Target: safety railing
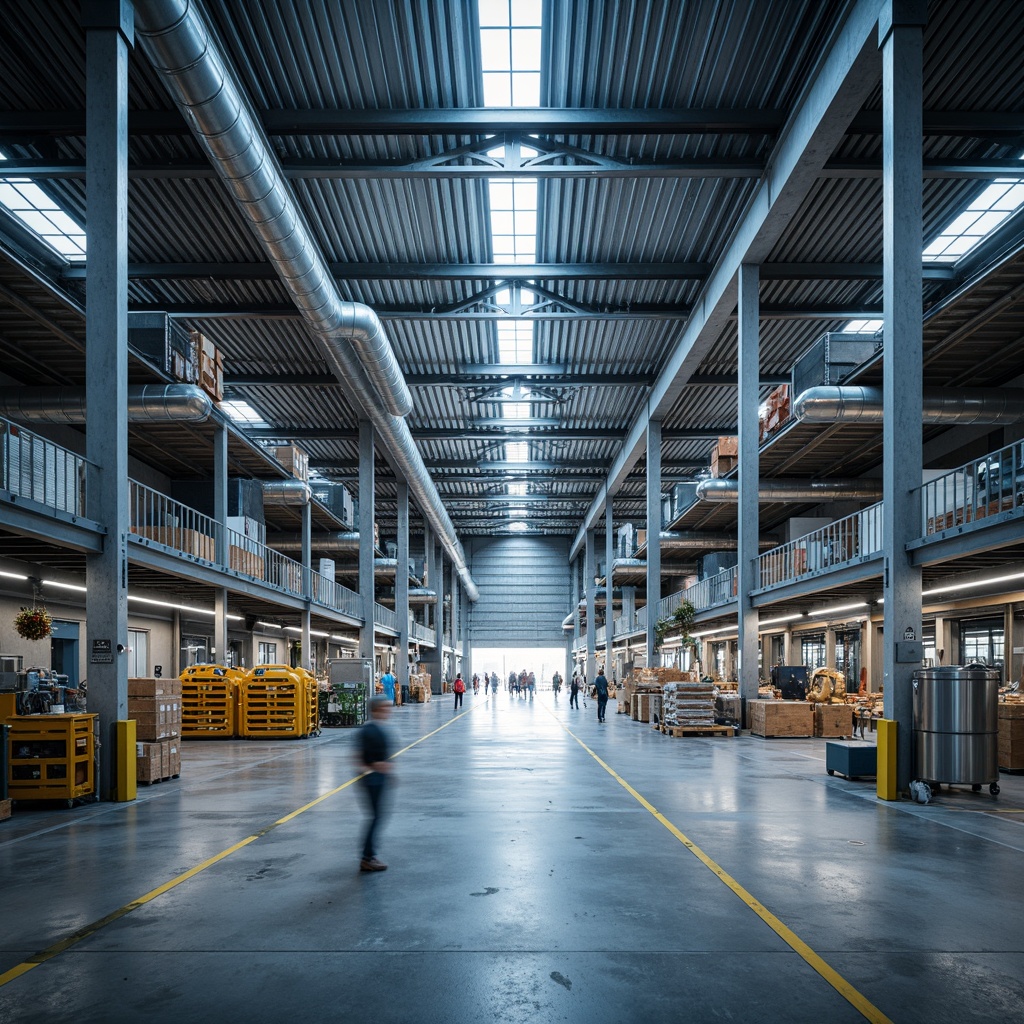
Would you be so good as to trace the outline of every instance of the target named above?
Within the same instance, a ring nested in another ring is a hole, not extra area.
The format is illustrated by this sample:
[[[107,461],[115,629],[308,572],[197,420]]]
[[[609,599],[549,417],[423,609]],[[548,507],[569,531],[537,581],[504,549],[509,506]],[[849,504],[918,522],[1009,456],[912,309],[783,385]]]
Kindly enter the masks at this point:
[[[811,574],[852,564],[881,552],[883,541],[883,508],[880,502],[761,554],[758,559],[759,587],[765,588],[791,582]]]
[[[89,463],[83,457],[0,416],[0,489],[8,492],[15,497],[31,501],[50,509],[78,516],[86,516],[86,485]]]
[[[432,644],[436,644],[436,635],[435,630],[431,628],[414,621],[410,621],[410,638]]]
[[[734,565],[715,575],[699,581],[682,592],[682,599],[688,600],[698,613],[732,601],[737,595],[737,569]]]
[[[183,553],[212,563],[216,562],[216,521],[211,517],[203,514],[141,483],[129,481],[129,532]]]
[[[595,630],[595,645],[601,646],[605,644],[607,632],[606,626],[603,625]]]
[[[397,610],[388,608],[378,603],[375,603],[374,619],[375,623],[394,631],[397,635],[399,631],[399,622]]]
[[[358,619],[362,618],[360,595],[242,532],[225,528],[226,567],[297,596],[308,597],[313,601]],[[216,538],[220,528],[216,520],[141,483],[129,481],[129,511],[130,531],[134,534],[214,565],[218,564]]]
[[[1018,441],[937,477],[921,487],[922,538],[954,528],[980,523],[998,514],[1024,508],[1024,442]]]

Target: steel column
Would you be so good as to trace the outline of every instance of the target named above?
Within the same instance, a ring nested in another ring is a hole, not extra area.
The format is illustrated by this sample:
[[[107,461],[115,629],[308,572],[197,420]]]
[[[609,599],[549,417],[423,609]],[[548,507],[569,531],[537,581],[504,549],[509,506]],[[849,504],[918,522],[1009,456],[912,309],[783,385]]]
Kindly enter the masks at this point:
[[[596,570],[595,539],[595,530],[587,530],[584,564],[584,579],[586,599],[586,676],[588,684],[592,684],[596,676],[596,594],[597,590],[595,582]]]
[[[127,601],[128,579],[127,536],[129,530],[127,392],[127,122],[128,48],[133,45],[133,10],[128,0],[87,0],[81,13],[86,31],[86,83],[87,241],[90,273],[87,289],[86,328],[86,401],[93,414],[88,421],[86,454],[92,465],[87,489],[88,517],[107,526],[108,534],[102,552],[86,556],[86,595],[89,707],[100,716],[100,761],[96,792],[103,799],[113,799],[117,789],[115,721],[127,718]]]
[[[312,670],[311,623],[311,614],[310,603],[312,599],[311,544],[311,515],[312,509],[311,502],[307,501],[302,507],[302,543],[301,556],[303,579],[303,591],[306,603],[301,619],[301,665],[308,670]]]
[[[883,444],[884,538],[884,632],[883,649],[885,718],[897,721],[897,784],[900,791],[908,789],[912,768],[912,674],[921,663],[922,581],[920,567],[912,565],[905,546],[920,533],[920,491],[922,459],[922,76],[923,26],[927,16],[925,0],[891,0],[883,5],[878,27],[883,67],[883,291],[884,320],[883,375],[884,397]]]
[[[375,508],[374,465],[374,431],[372,423],[367,420],[359,420],[359,592],[361,596],[364,621],[359,634],[359,657],[370,659],[374,658],[374,630],[375,596],[374,559],[375,554],[374,533]]]
[[[661,494],[661,462],[662,422],[657,419],[649,419],[646,428],[647,467],[646,496],[647,528],[647,568],[646,575],[647,597],[646,663],[649,667],[655,665],[656,649],[656,626],[661,595],[661,553],[659,540],[662,523]]]
[[[738,368],[739,372],[738,413],[739,506],[738,511],[738,567],[737,571],[739,692],[743,701],[756,699],[758,694],[758,648],[759,614],[752,602],[751,594],[758,589],[759,511],[759,267],[743,263],[739,269],[738,292]]]
[[[215,560],[219,566],[228,566],[230,560],[229,556],[230,546],[228,542],[226,522],[227,516],[228,464],[228,433],[225,425],[219,424],[215,427],[213,441],[213,477],[214,499],[214,518],[216,522],[215,547]]]
[[[405,479],[397,482],[397,559],[395,593],[395,603],[398,625],[397,685],[407,688],[409,679],[409,487]]]
[[[614,609],[613,596],[614,586],[613,577],[614,545],[614,534],[613,499],[610,493],[606,495],[605,510],[605,574],[606,578],[605,595],[606,600],[605,617],[605,623],[606,635],[604,668],[606,676],[610,678],[612,669],[613,630],[614,626]]]
[[[226,588],[215,588],[214,593],[214,650],[210,653],[216,655],[211,659],[215,662],[227,666],[227,649],[228,645],[227,628],[228,592]]]

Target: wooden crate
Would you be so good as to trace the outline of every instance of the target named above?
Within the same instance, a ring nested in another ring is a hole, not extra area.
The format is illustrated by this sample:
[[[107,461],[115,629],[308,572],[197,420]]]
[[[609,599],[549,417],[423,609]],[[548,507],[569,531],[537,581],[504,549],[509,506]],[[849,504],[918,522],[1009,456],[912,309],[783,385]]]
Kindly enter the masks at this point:
[[[192,529],[176,527],[140,526],[132,528],[134,533],[180,552],[212,562],[215,558],[215,539],[211,536]]]
[[[230,545],[229,552],[229,568],[245,573],[258,579],[264,579],[264,560],[261,556],[234,545]]]
[[[813,733],[815,737],[838,738],[851,736],[853,728],[853,713],[851,705],[816,705],[813,709]]]
[[[814,725],[812,705],[803,702],[754,700],[747,703],[748,721],[751,734],[765,737],[812,737]]]
[[[12,799],[6,799],[0,800],[0,821],[6,820],[11,817],[12,809]]]
[[[1000,767],[1009,770],[1024,770],[1024,704],[1000,704],[998,711],[998,762]]]
[[[309,468],[308,463],[308,454],[296,446],[280,446],[273,449],[276,460],[297,479],[308,481]]]

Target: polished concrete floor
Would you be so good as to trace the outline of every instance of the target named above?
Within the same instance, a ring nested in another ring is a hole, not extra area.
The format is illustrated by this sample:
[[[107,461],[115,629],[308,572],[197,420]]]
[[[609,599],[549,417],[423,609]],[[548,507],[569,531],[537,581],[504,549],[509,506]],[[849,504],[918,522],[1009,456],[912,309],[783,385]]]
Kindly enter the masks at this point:
[[[873,785],[825,775],[823,740],[670,739],[610,711],[606,725],[545,693],[534,702],[467,695],[465,713],[454,717],[449,698],[396,709],[389,724],[398,748],[422,740],[397,755],[394,798],[379,851],[391,868],[380,875],[358,873],[358,837],[364,817],[354,785],[333,792],[353,777],[353,733],[335,730],[305,742],[187,742],[181,780],[145,788],[135,803],[63,810],[19,808],[0,828],[0,976],[0,1023],[218,1021],[486,1022],[851,1021],[1024,1021],[1024,779],[1003,776],[1001,796],[947,789],[928,807],[877,802]],[[78,933],[85,935],[52,956],[60,942]]]

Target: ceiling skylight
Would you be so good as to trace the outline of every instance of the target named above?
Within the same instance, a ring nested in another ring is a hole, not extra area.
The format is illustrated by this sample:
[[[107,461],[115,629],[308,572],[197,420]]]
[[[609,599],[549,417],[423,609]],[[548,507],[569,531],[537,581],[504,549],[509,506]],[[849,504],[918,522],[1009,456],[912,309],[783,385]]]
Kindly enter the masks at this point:
[[[488,107],[540,106],[541,26],[542,0],[478,0],[480,26],[484,103]]]
[[[855,333],[874,334],[883,328],[884,321],[880,319],[861,319],[848,322],[842,329],[842,333]]]
[[[516,482],[507,484],[507,494],[514,496],[525,496],[527,493],[527,488],[528,486],[526,482]]]
[[[505,456],[507,461],[523,463],[529,461],[529,446],[528,442],[522,441],[517,442],[510,442],[505,444]]]
[[[513,532],[528,532],[530,528],[528,523],[521,521],[514,521],[509,524],[509,530]]]
[[[52,200],[41,188],[28,178],[10,177],[0,179],[0,204],[23,223],[38,237],[65,259],[72,262],[84,261],[86,257],[86,232]],[[0,162],[7,159],[0,153]]]
[[[495,263],[530,264],[536,262],[537,209],[538,199],[537,178],[511,180],[489,179],[492,248]]]
[[[243,400],[231,400],[218,403],[218,409],[224,413],[231,419],[242,426],[265,428],[270,426],[258,412],[247,402]]]
[[[1018,183],[1016,179],[999,179],[988,187],[926,247],[922,256],[926,262],[955,262],[976,246],[1024,205],[1024,183]]]

